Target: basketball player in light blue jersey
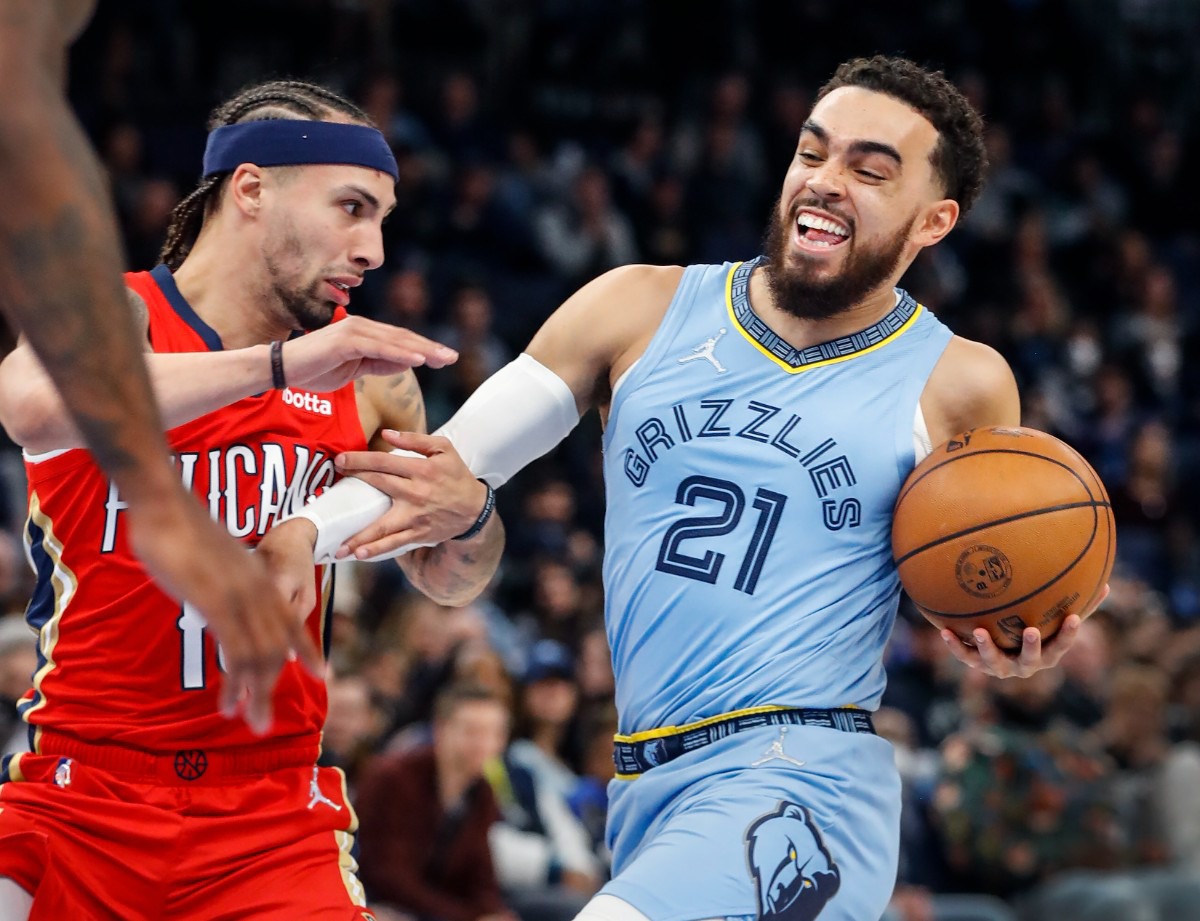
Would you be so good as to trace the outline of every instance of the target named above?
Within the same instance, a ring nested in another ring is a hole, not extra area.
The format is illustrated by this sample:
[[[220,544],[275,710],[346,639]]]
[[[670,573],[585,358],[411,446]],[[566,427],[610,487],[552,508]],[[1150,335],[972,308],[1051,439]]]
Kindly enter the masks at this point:
[[[894,888],[901,790],[890,745],[875,734],[870,717],[884,691],[883,653],[898,604],[899,584],[890,549],[891,515],[901,482],[930,447],[975,426],[1020,424],[1017,386],[1003,358],[984,345],[956,337],[896,283],[919,252],[943,239],[978,195],[984,164],[980,117],[944,77],[901,59],[876,58],[845,63],[819,93],[770,221],[765,256],[722,265],[620,268],[586,285],[547,321],[522,357],[486,382],[438,436],[398,435],[392,443],[409,453],[349,456],[345,466],[364,478],[328,492],[312,513],[320,548],[353,532],[337,524],[356,518],[355,496],[373,483],[396,504],[347,544],[361,559],[421,542],[423,525],[411,510],[421,497],[404,480],[452,442],[476,474],[495,486],[564,437],[586,408],[597,405],[603,419],[607,502],[605,578],[607,629],[616,677],[620,722],[608,830],[615,874],[578,921],[700,921],[711,918],[878,921]],[[981,630],[974,650],[944,633],[958,658],[997,676],[1024,676],[1056,663],[1077,635],[1080,620],[1073,616],[1044,650],[1036,630],[1027,631],[1019,657],[1007,658]],[[313,527],[272,532],[312,549]]]

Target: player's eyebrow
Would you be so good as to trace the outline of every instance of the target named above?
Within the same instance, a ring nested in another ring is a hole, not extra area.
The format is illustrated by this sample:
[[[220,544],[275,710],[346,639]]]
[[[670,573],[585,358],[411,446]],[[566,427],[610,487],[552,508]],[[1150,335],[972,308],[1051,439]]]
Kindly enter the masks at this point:
[[[848,148],[851,153],[862,154],[869,154],[874,153],[884,155],[895,161],[898,166],[902,166],[903,160],[898,150],[893,146],[880,141],[866,140],[855,140],[850,143]],[[810,133],[823,143],[828,145],[829,139],[829,134],[820,124],[808,119],[802,127],[801,134]]]
[[[369,192],[366,188],[354,183],[349,183],[344,188],[348,191],[358,195],[363,198],[368,205],[374,209],[379,210],[381,206],[380,200],[373,193]],[[394,202],[384,213],[385,218],[397,206]]]

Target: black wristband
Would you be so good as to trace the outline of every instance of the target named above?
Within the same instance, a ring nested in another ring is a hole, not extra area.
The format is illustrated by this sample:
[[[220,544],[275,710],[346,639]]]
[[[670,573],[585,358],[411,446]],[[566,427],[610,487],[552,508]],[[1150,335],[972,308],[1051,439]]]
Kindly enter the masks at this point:
[[[485,485],[487,493],[483,508],[473,525],[466,531],[451,539],[456,540],[467,540],[477,535],[486,525],[492,516],[495,509],[495,493],[492,487],[485,481],[481,479],[478,481]]]
[[[270,357],[272,377],[272,384],[274,389],[281,390],[286,387],[286,380],[284,371],[282,351],[283,343],[280,339],[270,342]]]

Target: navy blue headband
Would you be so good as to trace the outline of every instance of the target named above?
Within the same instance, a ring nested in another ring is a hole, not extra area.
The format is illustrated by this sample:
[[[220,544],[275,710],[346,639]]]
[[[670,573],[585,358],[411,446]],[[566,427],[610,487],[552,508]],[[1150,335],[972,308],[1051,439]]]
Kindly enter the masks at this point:
[[[251,163],[261,166],[320,164],[349,164],[381,170],[398,180],[398,170],[395,158],[384,136],[375,128],[358,124],[294,119],[270,119],[223,126],[209,133],[203,163],[203,176],[235,170],[240,164]]]

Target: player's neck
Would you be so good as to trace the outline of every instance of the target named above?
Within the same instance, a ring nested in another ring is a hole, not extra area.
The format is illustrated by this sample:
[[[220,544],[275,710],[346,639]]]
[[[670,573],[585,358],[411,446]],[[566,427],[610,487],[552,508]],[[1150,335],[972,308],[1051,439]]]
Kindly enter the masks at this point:
[[[266,291],[261,266],[243,265],[247,253],[231,251],[202,236],[174,275],[176,285],[197,315],[217,333],[226,349],[241,348],[287,338],[292,330],[263,306],[273,298]],[[261,261],[257,254],[252,254],[254,259]]]
[[[749,297],[751,307],[769,328],[791,346],[801,349],[827,342],[858,332],[875,324],[895,308],[897,299],[894,288],[890,283],[882,286],[855,305],[832,317],[824,319],[810,319],[798,317],[776,306],[762,269],[755,271],[750,280]]]

